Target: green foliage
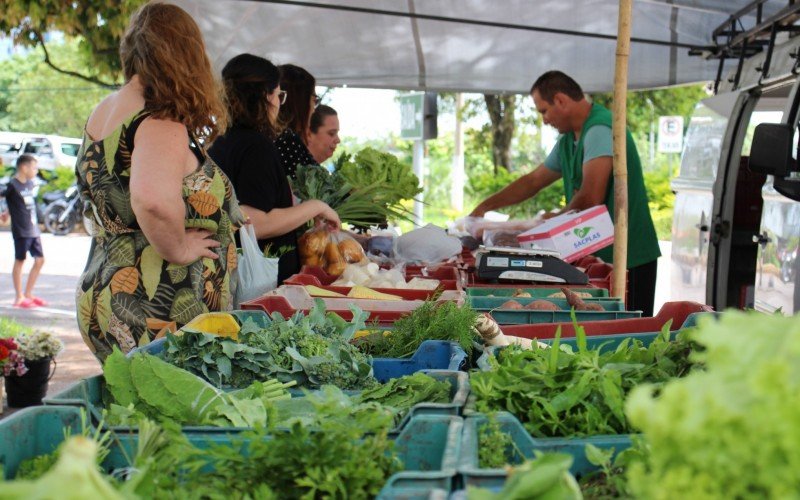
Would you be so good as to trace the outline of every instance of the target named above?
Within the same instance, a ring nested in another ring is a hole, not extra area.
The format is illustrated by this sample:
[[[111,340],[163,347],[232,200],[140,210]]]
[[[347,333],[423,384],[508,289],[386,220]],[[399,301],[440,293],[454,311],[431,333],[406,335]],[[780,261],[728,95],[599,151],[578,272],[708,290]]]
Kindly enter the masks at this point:
[[[560,330],[551,348],[526,350],[515,346],[505,347],[498,355],[494,370],[472,373],[470,379],[472,391],[477,396],[477,410],[485,412],[506,410],[514,414],[534,437],[572,437],[602,434],[625,434],[631,432],[631,427],[624,415],[623,406],[625,396],[635,386],[646,383],[662,384],[669,379],[685,375],[691,366],[687,358],[690,343],[683,336],[670,342],[669,326],[665,325],[660,335],[646,348],[637,340],[626,339],[614,350],[587,349],[584,330],[576,325],[578,349],[575,353],[567,346],[560,346]]]
[[[223,393],[192,373],[165,362],[157,357],[140,353],[128,359],[116,348],[108,358],[103,368],[107,387],[112,398],[107,415],[107,422],[112,425],[135,425],[137,420],[143,416],[161,421],[170,420],[182,425],[243,426],[267,425],[268,415],[267,409],[274,401],[291,397],[285,389],[294,384],[281,384],[273,380],[262,380],[241,391]]]
[[[670,182],[671,181],[670,168],[667,164],[662,164],[658,168],[650,170],[644,172],[644,180],[649,202],[649,206],[657,234],[658,240],[670,240],[671,236],[673,213],[673,209],[675,196],[672,190]]]
[[[727,311],[716,321],[710,318],[700,324],[692,338],[706,350],[693,353],[693,360],[704,364],[706,368],[660,387],[642,386],[631,393],[626,405],[626,413],[635,429],[642,430],[646,450],[644,462],[630,464],[628,476],[631,492],[637,498],[792,498],[800,491],[800,479],[796,464],[800,463],[800,431],[796,424],[800,419],[800,325],[797,318],[763,314]]]
[[[21,56],[15,56],[0,63],[0,130],[15,131],[78,137],[82,135],[84,125],[93,108],[109,93],[108,89],[82,82],[74,77],[58,73],[43,63],[41,50],[36,50]],[[88,70],[92,67],[82,57],[78,42],[68,41],[50,46],[51,58],[60,62],[64,66],[80,70]]]
[[[530,500],[543,499],[578,500],[583,498],[576,480],[569,472],[573,459],[570,455],[558,453],[544,453],[512,470],[508,479],[501,490],[495,493],[487,489],[468,487],[467,492],[467,500],[489,500],[526,499]]]
[[[397,378],[370,389],[365,390],[356,398],[359,403],[373,402],[394,408],[402,416],[415,405],[422,402],[431,403],[447,403],[451,401],[450,391],[451,385],[445,381],[439,381],[421,372]]]
[[[422,191],[417,176],[412,172],[410,163],[400,161],[394,154],[381,152],[373,148],[363,148],[353,158],[345,154],[340,156],[336,163],[336,171],[352,186],[357,189],[377,185],[385,186],[382,200],[388,205],[393,205],[402,200],[413,198]]]
[[[136,9],[145,4],[147,0],[123,0],[112,2],[100,0],[81,0],[70,2],[68,9],[63,2],[58,0],[42,0],[35,2],[23,0],[3,0],[0,4],[3,15],[0,19],[0,32],[13,37],[15,43],[31,47],[42,46],[45,35],[50,32],[59,32],[68,37],[78,37],[78,52],[85,66],[76,71],[90,78],[105,77],[105,81],[114,82],[120,74],[121,68],[118,52],[120,41],[131,15]]]
[[[0,338],[9,338],[18,336],[24,334],[29,334],[33,332],[32,328],[22,324],[9,317],[0,317]]]
[[[483,469],[488,468],[501,468],[508,464],[518,463],[524,458],[522,454],[515,444],[510,434],[503,432],[496,418],[495,414],[489,414],[487,423],[480,428],[478,440],[479,467]]]
[[[40,172],[46,179],[47,183],[42,185],[39,190],[38,195],[40,199],[45,194],[49,192],[65,191],[76,182],[76,178],[74,169],[70,167],[57,167],[52,173],[41,171]]]
[[[317,387],[326,384],[333,384],[345,389],[365,388],[375,383],[369,358],[349,343],[356,331],[363,328],[367,314],[353,306],[353,321],[348,323],[333,313],[326,314],[322,301],[318,299],[307,317],[300,314],[286,320],[276,312],[264,328],[250,320],[243,322],[238,341],[184,329],[181,336],[168,335],[166,360],[220,386],[242,388],[265,378],[276,378],[282,382],[296,382],[298,386]]]
[[[565,206],[564,188],[562,179],[542,190],[534,197],[522,203],[499,210],[499,212],[508,214],[515,219],[533,218],[540,210],[547,211]],[[487,171],[473,174],[470,178],[467,190],[470,199],[475,200],[475,204],[501,189],[528,172],[510,172],[500,168],[497,173]]]
[[[376,357],[402,358],[412,356],[421,343],[426,340],[442,340],[455,341],[468,353],[473,350],[474,327],[478,315],[473,309],[466,305],[460,307],[454,302],[438,303],[430,299],[410,314],[401,318],[394,325],[394,329],[386,336],[381,332],[357,339],[358,348]]]

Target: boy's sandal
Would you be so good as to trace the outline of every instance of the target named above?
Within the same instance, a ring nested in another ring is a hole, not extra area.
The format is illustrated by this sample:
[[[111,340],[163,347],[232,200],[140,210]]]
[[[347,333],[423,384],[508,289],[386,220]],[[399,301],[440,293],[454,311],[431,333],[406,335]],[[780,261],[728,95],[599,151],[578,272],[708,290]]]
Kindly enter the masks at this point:
[[[38,306],[33,300],[29,298],[25,298],[20,302],[14,305],[14,307],[19,308],[28,309],[38,307]]]
[[[36,296],[28,298],[37,306],[46,306],[49,304],[44,299],[37,297],[34,297]]]

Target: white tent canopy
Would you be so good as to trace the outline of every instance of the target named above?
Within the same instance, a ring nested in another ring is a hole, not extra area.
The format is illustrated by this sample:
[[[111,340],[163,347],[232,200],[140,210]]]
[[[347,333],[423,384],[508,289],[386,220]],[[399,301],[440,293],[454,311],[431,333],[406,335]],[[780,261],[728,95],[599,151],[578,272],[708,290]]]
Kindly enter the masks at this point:
[[[527,93],[536,76],[550,69],[561,69],[575,78],[587,92],[610,91],[613,81],[618,0],[259,0],[177,0],[196,20],[203,31],[213,64],[218,70],[232,57],[244,51],[262,56],[278,64],[290,62],[304,67],[317,77],[319,85],[404,89],[450,90],[499,93],[504,92]],[[688,55],[689,48],[712,46],[712,31],[753,0],[634,0],[629,86],[633,90],[715,79],[718,61]],[[768,0],[763,3],[765,17],[786,6],[786,1]]]

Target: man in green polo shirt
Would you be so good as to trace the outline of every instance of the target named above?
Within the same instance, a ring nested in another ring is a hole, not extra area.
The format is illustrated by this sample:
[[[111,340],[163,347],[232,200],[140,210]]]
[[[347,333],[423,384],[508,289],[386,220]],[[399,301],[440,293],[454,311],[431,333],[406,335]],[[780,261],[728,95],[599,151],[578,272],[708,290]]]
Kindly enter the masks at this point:
[[[546,217],[570,210],[582,210],[604,203],[613,217],[614,210],[613,187],[612,116],[608,109],[587,101],[581,88],[576,81],[560,71],[551,71],[540,76],[530,90],[536,108],[545,123],[557,129],[560,135],[556,145],[544,162],[531,172],[513,182],[478,205],[471,215],[480,217],[486,212],[519,203],[534,196],[542,189],[563,177],[567,207]],[[640,159],[631,134],[627,130],[628,197],[629,201],[628,272],[629,309],[643,311],[644,316],[652,316],[657,270],[657,260],[660,254],[656,233],[649,210]],[[613,247],[608,247],[595,253],[606,262],[613,263]]]

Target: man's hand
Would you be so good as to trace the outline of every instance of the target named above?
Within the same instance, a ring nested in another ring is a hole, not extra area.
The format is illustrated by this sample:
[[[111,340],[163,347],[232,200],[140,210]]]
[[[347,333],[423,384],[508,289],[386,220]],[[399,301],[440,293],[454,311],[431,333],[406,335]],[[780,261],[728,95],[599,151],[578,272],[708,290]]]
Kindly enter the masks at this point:
[[[5,224],[9,219],[9,212],[7,211],[3,211],[5,212],[0,213],[0,223],[1,223]]]

